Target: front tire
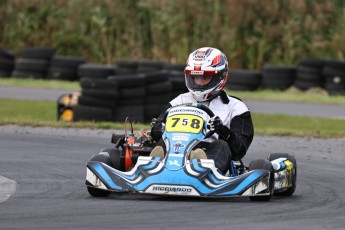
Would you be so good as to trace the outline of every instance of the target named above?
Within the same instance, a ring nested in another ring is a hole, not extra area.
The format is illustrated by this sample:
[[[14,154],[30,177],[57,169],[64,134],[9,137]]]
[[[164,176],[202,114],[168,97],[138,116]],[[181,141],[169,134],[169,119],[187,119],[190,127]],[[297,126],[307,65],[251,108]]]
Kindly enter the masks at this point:
[[[258,169],[262,169],[267,170],[270,172],[268,189],[269,189],[269,195],[261,196],[254,196],[250,197],[250,200],[255,201],[268,201],[272,198],[274,191],[274,172],[273,167],[270,161],[262,159],[258,159],[251,162],[250,162],[248,171],[250,171]]]
[[[94,197],[108,197],[111,193],[112,192],[96,188],[95,187],[87,186],[87,189],[90,195]],[[91,157],[90,161],[94,161],[101,162],[111,167],[112,167],[110,157],[107,156],[102,154],[98,154]]]
[[[291,154],[285,153],[273,153],[268,155],[268,160],[271,161],[272,161],[279,158],[286,158],[293,164],[292,175],[292,180],[291,178],[292,185],[288,189],[284,191],[279,193],[275,193],[274,195],[281,196],[289,196],[293,195],[296,189],[297,175],[297,162],[295,156]]]

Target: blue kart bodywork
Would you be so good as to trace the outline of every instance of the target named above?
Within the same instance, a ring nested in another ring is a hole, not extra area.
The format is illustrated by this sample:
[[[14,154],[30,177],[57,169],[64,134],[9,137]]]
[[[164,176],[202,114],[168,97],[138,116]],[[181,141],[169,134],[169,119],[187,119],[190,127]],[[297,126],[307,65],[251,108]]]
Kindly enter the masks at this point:
[[[87,166],[86,185],[93,188],[113,192],[140,193],[162,195],[189,196],[207,197],[266,196],[271,195],[274,181],[270,178],[275,174],[265,169],[259,169],[237,173],[232,162],[233,173],[223,175],[216,169],[213,159],[189,159],[189,155],[192,149],[209,134],[207,132],[206,120],[209,115],[199,108],[198,105],[173,107],[167,115],[167,120],[163,138],[165,142],[167,151],[164,158],[145,156],[139,156],[137,162],[131,170],[126,172],[120,171],[104,163],[95,161],[88,161]],[[285,158],[275,160],[283,169]]]

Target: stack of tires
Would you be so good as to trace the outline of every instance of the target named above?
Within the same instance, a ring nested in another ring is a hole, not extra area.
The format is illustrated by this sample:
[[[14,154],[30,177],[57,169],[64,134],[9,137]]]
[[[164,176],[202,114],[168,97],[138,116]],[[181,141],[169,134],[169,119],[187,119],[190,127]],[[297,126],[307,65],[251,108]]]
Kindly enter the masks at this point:
[[[139,61],[137,67],[137,73],[143,73],[156,72],[164,69],[164,67],[166,63],[161,61],[145,60],[141,60],[143,61]]]
[[[184,73],[185,65],[183,64],[169,64],[164,67],[165,70],[167,70],[169,78],[170,83],[171,81],[172,88],[171,95],[171,99],[175,98],[176,97],[181,94],[188,92],[188,90],[185,84],[185,77]]]
[[[297,71],[295,80],[293,85],[299,89],[304,90],[306,90],[310,88],[318,87],[323,88],[324,84],[324,78],[322,72],[325,62],[324,60],[314,59],[303,59],[299,64],[297,68]]]
[[[256,90],[259,86],[261,81],[261,73],[262,72],[253,70],[237,69],[233,69],[229,71],[229,73],[228,80],[226,86],[227,89],[237,91],[252,91]]]
[[[138,61],[132,60],[121,59],[117,61],[117,66],[115,72],[116,75],[120,75],[133,74],[137,73],[138,65]]]
[[[126,117],[130,118],[132,122],[144,122],[145,118],[144,117],[144,100],[146,93],[146,89],[145,85],[146,80],[145,78],[145,74],[133,74],[129,75],[116,75],[108,77],[108,81],[117,83],[119,87],[118,90],[119,94],[119,98],[117,102],[117,107],[113,111],[113,117],[115,121],[125,121]]]
[[[79,57],[67,56],[54,56],[51,60],[50,66],[48,70],[47,77],[47,79],[62,80],[74,81],[79,79],[78,73],[78,69],[80,65],[85,63],[85,60]]]
[[[110,76],[114,75],[115,71],[115,67],[110,65],[96,64],[86,63],[88,64],[83,64],[79,65],[78,72],[79,79],[86,78],[105,79],[106,79]]]
[[[265,65],[263,69],[262,68],[262,73],[261,88],[267,89],[284,90],[290,87],[293,83],[295,79],[296,75],[296,67],[288,66],[275,66]]]
[[[331,96],[332,95],[345,95],[345,61],[329,60],[331,61],[327,61],[323,69],[322,73],[324,77],[325,81],[325,88]]]
[[[10,77],[12,72],[14,68],[15,60],[14,54],[9,50],[0,48],[0,77]]]
[[[14,78],[26,78],[30,77],[38,79],[42,79],[46,78],[47,71],[50,64],[50,61],[54,54],[55,50],[51,48],[24,48],[21,54],[21,58],[17,59],[15,63],[15,68],[11,75]]]
[[[166,107],[170,101],[172,89],[172,85],[169,79],[169,72],[166,70],[156,72],[148,73],[146,75],[146,95],[144,101],[145,106],[144,111],[145,121],[150,121],[154,118],[158,117]]]

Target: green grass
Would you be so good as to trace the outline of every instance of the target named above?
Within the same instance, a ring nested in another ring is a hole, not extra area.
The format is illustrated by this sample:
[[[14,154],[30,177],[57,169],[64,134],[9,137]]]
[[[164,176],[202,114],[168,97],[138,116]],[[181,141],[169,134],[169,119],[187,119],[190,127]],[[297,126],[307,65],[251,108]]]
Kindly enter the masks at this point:
[[[327,94],[327,92],[321,89],[311,89],[307,91],[301,91],[292,87],[287,90],[283,91],[275,90],[268,90],[246,91],[234,91],[226,90],[229,95],[233,95],[242,99],[243,100],[260,100],[273,101],[290,102],[309,103],[324,104],[328,104],[345,105],[345,96],[331,96]]]
[[[80,88],[79,82],[63,81],[54,80],[38,79],[33,79],[29,78],[25,79],[7,78],[0,78],[0,86],[16,87],[23,88],[34,88],[51,89],[72,90],[78,91]]]
[[[124,129],[124,122],[94,122],[90,121],[80,122],[65,122],[57,121],[56,102],[40,101],[14,100],[0,99],[0,125],[8,125],[12,124],[21,125],[26,125],[36,127],[42,126],[61,127],[86,128],[113,129]],[[332,137],[345,137],[345,120],[310,117],[294,116],[281,115],[277,114],[270,115],[256,114],[252,114],[255,130],[255,134],[266,135],[293,136],[302,136],[327,138]],[[142,129],[147,130],[150,128],[149,124],[133,124],[135,130],[140,130]]]

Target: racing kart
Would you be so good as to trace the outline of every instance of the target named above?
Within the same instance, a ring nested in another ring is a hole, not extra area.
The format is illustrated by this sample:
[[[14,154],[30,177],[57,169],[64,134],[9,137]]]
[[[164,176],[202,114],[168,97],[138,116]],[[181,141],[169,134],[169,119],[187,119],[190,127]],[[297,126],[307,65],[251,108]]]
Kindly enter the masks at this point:
[[[127,117],[125,128],[125,134],[120,136],[113,134],[111,142],[115,144],[114,148],[102,149],[99,154],[94,155],[87,163],[86,184],[89,195],[97,197],[105,197],[114,192],[180,196],[211,197],[248,197],[252,200],[269,201],[273,195],[291,196],[296,189],[297,167],[296,159],[292,154],[280,153],[269,154],[268,159],[252,160],[248,167],[241,161],[237,162],[231,161],[229,171],[224,175],[216,168],[213,159],[189,159],[192,150],[198,143],[212,136],[215,132],[208,130],[207,121],[215,115],[208,107],[199,104],[187,104],[170,108],[165,114],[165,125],[162,137],[166,146],[166,153],[164,158],[156,157],[150,157],[150,153],[155,144],[149,133],[134,134],[132,125],[131,132],[127,133]]]

